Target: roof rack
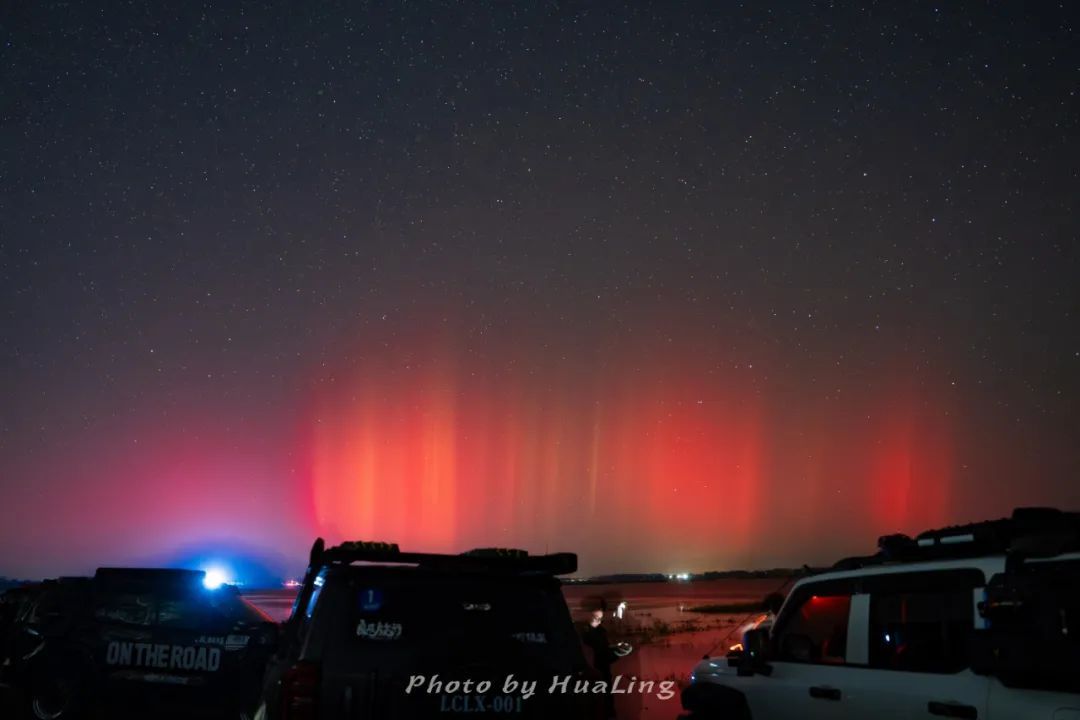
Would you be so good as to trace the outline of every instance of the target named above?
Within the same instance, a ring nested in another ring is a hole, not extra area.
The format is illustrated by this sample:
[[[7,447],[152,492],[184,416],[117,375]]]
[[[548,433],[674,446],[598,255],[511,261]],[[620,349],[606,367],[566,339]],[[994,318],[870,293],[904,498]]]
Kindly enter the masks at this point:
[[[421,567],[446,571],[456,570],[467,571],[502,572],[517,574],[559,575],[572,573],[577,570],[577,555],[573,553],[557,553],[542,555],[530,555],[524,550],[505,548],[479,548],[460,554],[401,552],[397,544],[380,542],[350,541],[326,549],[320,537],[312,547],[311,565],[350,564],[355,562],[416,565]]]
[[[902,534],[882,536],[878,541],[878,553],[869,556],[844,558],[835,564],[832,569],[853,569],[872,565],[946,559],[957,559],[999,554],[1004,554],[1014,561],[1035,557],[1050,557],[1061,553],[1080,550],[1080,513],[1063,511],[1052,508],[1016,508],[1011,517],[924,531],[913,538]]]
[[[124,568],[105,567],[97,569],[94,575],[94,581],[122,584],[144,584],[165,585],[181,587],[192,586],[201,587],[206,573],[200,570],[157,568]]]

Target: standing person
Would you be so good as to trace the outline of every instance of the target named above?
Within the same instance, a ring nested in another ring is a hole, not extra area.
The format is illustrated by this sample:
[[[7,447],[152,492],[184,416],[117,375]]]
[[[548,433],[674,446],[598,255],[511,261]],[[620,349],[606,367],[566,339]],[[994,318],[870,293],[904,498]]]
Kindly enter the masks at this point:
[[[603,621],[606,609],[606,602],[600,598],[599,606],[593,609],[589,621],[588,626],[583,633],[583,641],[586,646],[591,649],[593,656],[593,665],[607,686],[608,691],[605,695],[605,710],[607,718],[615,718],[614,697],[610,692],[613,678],[610,665],[619,657],[613,652],[606,630],[603,626]]]

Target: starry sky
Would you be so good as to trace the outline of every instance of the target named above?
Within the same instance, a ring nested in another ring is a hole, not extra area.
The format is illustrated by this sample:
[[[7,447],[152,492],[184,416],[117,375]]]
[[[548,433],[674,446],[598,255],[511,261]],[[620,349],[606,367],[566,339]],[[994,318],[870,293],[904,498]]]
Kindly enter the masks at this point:
[[[245,548],[284,572],[297,570],[313,537],[378,539],[431,551],[495,545],[579,552],[583,572],[696,570],[818,563],[872,550],[876,535],[1004,515],[1017,505],[1080,506],[1080,308],[1077,205],[1080,187],[1080,12],[1073,3],[652,3],[472,2],[74,3],[14,0],[0,12],[0,574],[35,577],[128,562],[174,562],[191,548]]]

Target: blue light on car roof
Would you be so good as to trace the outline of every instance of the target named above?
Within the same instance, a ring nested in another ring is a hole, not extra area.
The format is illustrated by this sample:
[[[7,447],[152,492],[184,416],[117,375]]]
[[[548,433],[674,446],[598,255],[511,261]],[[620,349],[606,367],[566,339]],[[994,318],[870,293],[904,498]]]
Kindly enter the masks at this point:
[[[219,566],[211,566],[204,569],[205,575],[203,581],[204,587],[209,590],[215,590],[226,584],[230,584],[230,578],[225,569]]]

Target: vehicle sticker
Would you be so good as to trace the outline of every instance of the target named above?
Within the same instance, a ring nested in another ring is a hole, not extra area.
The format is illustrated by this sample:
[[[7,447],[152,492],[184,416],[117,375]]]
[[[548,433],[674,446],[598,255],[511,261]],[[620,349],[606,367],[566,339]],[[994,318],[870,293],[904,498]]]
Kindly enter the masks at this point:
[[[108,644],[106,652],[106,664],[113,666],[126,666],[147,668],[215,672],[220,669],[222,650],[218,647],[173,645],[154,643],[112,641]]]
[[[382,622],[367,622],[361,619],[357,627],[356,635],[365,639],[382,640],[396,640],[400,638],[402,633],[402,626],[400,623]]]
[[[155,673],[144,673],[130,678],[130,679],[137,680],[144,682],[177,685],[192,685],[194,680],[191,676],[183,676]]]
[[[205,680],[197,676],[168,674],[152,672],[147,672],[140,670],[127,670],[121,669],[110,674],[111,679],[116,680],[175,685],[194,685],[199,684]]]
[[[360,591],[360,609],[364,612],[375,612],[381,609],[383,604],[383,594],[381,590],[376,588],[368,588]]]
[[[250,639],[248,635],[228,635],[225,639],[225,643],[224,643],[226,651],[233,651],[246,647]]]
[[[462,605],[463,609],[468,612],[479,611],[484,611],[486,612],[491,610],[491,604],[486,602],[463,602]]]

